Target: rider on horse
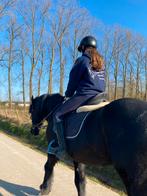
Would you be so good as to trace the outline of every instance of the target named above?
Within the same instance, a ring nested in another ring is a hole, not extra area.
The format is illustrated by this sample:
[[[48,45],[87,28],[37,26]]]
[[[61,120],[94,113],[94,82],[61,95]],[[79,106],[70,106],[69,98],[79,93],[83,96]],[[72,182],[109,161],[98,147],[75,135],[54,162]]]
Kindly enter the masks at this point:
[[[97,50],[97,43],[96,39],[92,36],[85,36],[81,41],[79,46],[78,47],[78,51],[82,53],[82,56],[77,59],[74,64],[72,68],[69,76],[69,80],[65,94],[66,98],[68,98],[56,111],[54,115],[54,127],[53,129],[57,135],[58,141],[58,145],[54,143],[49,147],[49,152],[50,154],[54,154],[59,158],[63,158],[66,154],[64,138],[63,129],[62,117],[66,114],[77,109],[79,106],[83,105],[89,100],[99,94],[105,91],[105,71],[104,62],[102,57]]]

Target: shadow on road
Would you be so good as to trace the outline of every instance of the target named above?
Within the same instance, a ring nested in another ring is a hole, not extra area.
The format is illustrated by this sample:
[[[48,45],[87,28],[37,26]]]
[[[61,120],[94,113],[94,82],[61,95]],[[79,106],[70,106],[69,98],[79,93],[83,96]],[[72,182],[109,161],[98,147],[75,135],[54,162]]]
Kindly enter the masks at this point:
[[[0,179],[0,187],[1,187],[8,192],[14,195],[24,196],[27,195],[38,195],[39,193],[39,191],[31,187],[25,186],[20,185],[11,183],[9,182],[4,181]]]

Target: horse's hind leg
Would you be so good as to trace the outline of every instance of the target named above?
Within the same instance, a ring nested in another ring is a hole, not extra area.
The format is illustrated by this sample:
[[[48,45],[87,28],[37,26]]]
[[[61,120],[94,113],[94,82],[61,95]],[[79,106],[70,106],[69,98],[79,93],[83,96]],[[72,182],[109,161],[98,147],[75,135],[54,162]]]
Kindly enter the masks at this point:
[[[147,196],[147,179],[146,179],[142,182],[140,182],[141,177],[140,176],[138,180],[137,178],[137,183],[135,182],[136,183],[132,183],[131,192],[131,194],[129,195],[134,196]]]
[[[129,191],[128,196],[147,196],[147,180],[144,184],[140,185],[137,184],[133,182],[132,183],[130,187],[130,193]]]
[[[129,196],[147,196],[147,172],[145,171],[139,174],[138,175],[139,171],[139,168],[138,170],[132,169],[132,172],[131,169],[127,172],[125,170],[116,168],[116,169],[118,172],[120,176],[123,181],[126,188],[127,194]],[[133,166],[132,167],[133,169]]]
[[[75,176],[75,184],[78,192],[78,196],[85,196],[85,165],[77,162],[74,162]]]
[[[41,193],[42,195],[46,194],[50,194],[48,193],[52,190],[51,189],[53,178],[53,171],[54,167],[58,160],[54,155],[48,154],[48,158],[46,164],[45,162],[44,170],[45,168],[45,173],[43,182],[40,186]]]

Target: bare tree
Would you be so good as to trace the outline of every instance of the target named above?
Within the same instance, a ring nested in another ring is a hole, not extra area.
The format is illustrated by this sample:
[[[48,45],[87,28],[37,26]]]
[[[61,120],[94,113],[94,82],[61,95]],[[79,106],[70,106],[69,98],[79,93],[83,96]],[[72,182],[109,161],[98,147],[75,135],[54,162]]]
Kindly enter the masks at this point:
[[[52,89],[53,77],[53,67],[55,52],[55,43],[52,43],[51,46],[51,50],[50,48],[51,52],[50,51],[51,54],[49,66],[49,76],[48,79],[49,77],[48,82],[48,93],[51,94],[52,93]]]
[[[86,9],[78,8],[77,7],[75,14],[76,15],[77,15],[73,24],[71,27],[70,32],[69,39],[72,40],[68,42],[68,45],[72,47],[69,47],[72,59],[72,63],[74,63],[78,56],[78,52],[77,48],[81,39],[85,36],[91,34],[92,28],[94,25],[97,26],[98,26],[98,23],[90,16],[88,11]]]
[[[128,70],[128,75],[129,73],[128,80],[128,88],[129,94],[128,92],[129,97],[133,97],[134,90],[135,86],[134,73],[134,69],[133,62],[134,61],[130,60],[127,62],[129,63]]]
[[[43,45],[41,45],[40,50],[40,67],[38,69],[38,96],[40,96],[41,86],[41,82],[43,71],[44,66],[45,54],[45,47],[44,49]]]
[[[114,31],[113,45],[114,43],[113,48],[113,52],[112,56],[113,54],[114,70],[114,99],[117,99],[117,95],[118,81],[119,72],[120,58],[120,52],[122,51],[124,44],[123,35],[121,29],[116,28],[115,33]]]
[[[20,29],[21,27],[17,25],[16,20],[14,17],[13,19],[11,19],[7,30],[8,34],[8,40],[9,44],[8,49],[8,62],[7,66],[8,72],[8,95],[9,105],[11,108],[12,100],[12,92],[11,90],[12,86],[11,82],[12,82],[11,70],[13,65],[17,62],[15,61],[16,57],[17,51],[14,47],[14,43],[17,38],[20,34]]]
[[[70,27],[74,24],[76,17],[75,19],[76,5],[75,6],[76,2],[77,1],[73,2],[64,0],[62,3],[58,2],[58,6],[56,8],[56,13],[57,17],[52,21],[51,22],[51,28],[55,39],[58,47],[59,52],[59,56],[60,74],[60,84],[59,91],[62,95],[63,93],[64,75],[65,73],[65,63],[66,59],[63,52],[65,48],[64,47],[66,40],[66,38],[69,32]]]
[[[15,4],[16,0],[0,0],[0,19],[2,22],[2,18],[6,15],[8,15],[8,13],[11,7]],[[6,52],[3,46],[2,45],[0,52],[0,66],[3,65],[4,65],[5,61],[4,59],[5,53]]]
[[[124,39],[125,43],[124,42],[125,46],[122,52],[120,62],[121,62],[122,70],[122,79],[123,83],[122,88],[122,97],[125,97],[127,92],[127,73],[129,64],[129,60],[131,53],[132,49],[134,45],[132,42],[132,34],[128,31],[126,31],[125,34],[125,41]]]
[[[104,37],[103,35],[102,46],[102,51],[101,49],[105,62],[106,78],[106,84],[108,96],[108,99],[110,99],[110,78],[112,66],[113,57],[114,49],[114,45],[112,41],[112,38],[113,34],[112,29],[108,28],[105,25],[103,29],[103,33]]]
[[[28,49],[26,45],[27,45],[26,40],[26,35],[24,31],[24,30],[23,28],[20,36],[20,62],[21,68],[21,72],[20,76],[21,74],[22,86],[22,97],[24,108],[25,110],[26,106],[26,99],[25,84],[26,79],[25,75],[26,77],[25,70],[26,70],[25,63],[26,58],[28,51]]]
[[[0,0],[0,18],[1,18],[6,14],[10,7],[11,7],[15,4],[16,0]]]
[[[23,100],[24,110],[26,108],[26,104],[25,93],[25,55],[23,49],[20,51],[21,58],[21,62],[22,74],[22,94]]]
[[[140,97],[140,86],[141,74],[140,76],[142,69],[142,65],[141,67],[143,59],[143,54],[144,46],[143,48],[144,40],[143,41],[142,37],[139,36],[137,37],[136,38],[137,42],[134,48],[134,63],[136,66],[136,77],[135,92],[135,97],[138,98]]]
[[[27,0],[24,2],[25,1],[21,1],[21,8],[19,9],[19,13],[22,15],[23,19],[28,31],[28,36],[30,39],[30,46],[28,55],[29,55],[31,62],[31,68],[29,82],[29,95],[30,99],[31,99],[33,92],[33,77],[34,71],[38,63],[40,54],[40,47],[43,36],[44,29],[45,23],[45,18],[50,6],[50,2],[48,1],[43,1],[41,4],[39,1],[35,0]],[[37,20],[37,24],[36,22]],[[30,34],[30,38],[29,36]]]

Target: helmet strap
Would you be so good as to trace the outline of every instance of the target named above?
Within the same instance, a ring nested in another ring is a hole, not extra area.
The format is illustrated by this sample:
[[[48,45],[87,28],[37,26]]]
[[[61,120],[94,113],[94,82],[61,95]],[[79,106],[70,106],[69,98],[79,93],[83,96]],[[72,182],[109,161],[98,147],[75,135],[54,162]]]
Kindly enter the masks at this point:
[[[86,48],[83,44],[81,47],[81,52],[84,53]]]

